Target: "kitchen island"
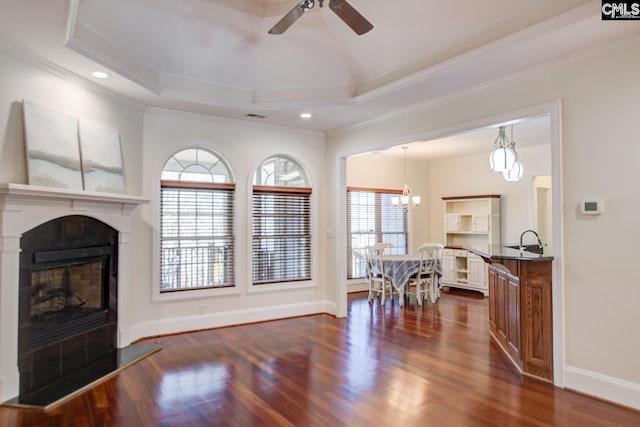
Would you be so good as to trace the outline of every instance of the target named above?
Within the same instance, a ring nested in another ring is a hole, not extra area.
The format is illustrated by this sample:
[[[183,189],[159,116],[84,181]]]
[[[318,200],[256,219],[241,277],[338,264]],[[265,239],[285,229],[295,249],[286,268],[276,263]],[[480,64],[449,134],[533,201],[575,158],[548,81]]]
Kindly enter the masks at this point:
[[[539,254],[498,245],[493,245],[488,253],[469,248],[467,250],[480,256],[488,265],[489,307],[490,332],[493,340],[497,343],[521,374],[553,382],[553,334],[552,311],[552,266],[553,256],[544,253]]]

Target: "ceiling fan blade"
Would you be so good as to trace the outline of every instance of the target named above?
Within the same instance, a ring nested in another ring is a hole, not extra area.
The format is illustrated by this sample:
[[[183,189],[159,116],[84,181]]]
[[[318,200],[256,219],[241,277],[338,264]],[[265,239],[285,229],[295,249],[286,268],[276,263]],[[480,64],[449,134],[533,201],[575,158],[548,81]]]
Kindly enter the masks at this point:
[[[335,13],[355,32],[359,35],[365,34],[373,28],[373,25],[365,18],[345,0],[330,0],[329,5],[330,9]]]
[[[313,1],[303,0],[289,12],[267,32],[270,34],[282,34],[297,20],[307,11],[311,9],[314,5]]]

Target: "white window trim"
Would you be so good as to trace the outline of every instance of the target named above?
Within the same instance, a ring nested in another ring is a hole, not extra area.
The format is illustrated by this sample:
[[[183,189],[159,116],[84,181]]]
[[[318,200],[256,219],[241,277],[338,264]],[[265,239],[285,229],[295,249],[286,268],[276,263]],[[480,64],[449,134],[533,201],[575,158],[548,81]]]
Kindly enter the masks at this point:
[[[198,146],[187,146],[176,149],[159,160],[153,183],[153,203],[148,206],[153,209],[152,247],[151,302],[160,302],[189,300],[242,294],[244,290],[241,285],[244,278],[240,278],[238,274],[242,265],[239,261],[238,231],[240,226],[244,226],[239,219],[237,202],[237,184],[234,196],[234,225],[235,229],[234,260],[234,267],[235,273],[234,286],[227,287],[195,289],[187,289],[179,291],[162,292],[160,285],[160,254],[161,240],[160,236],[161,216],[161,176],[164,165],[171,156],[180,151],[193,148],[205,150],[214,153],[227,166],[231,180],[235,182],[233,171],[225,158],[216,150],[208,147]]]
[[[309,172],[304,163],[293,157],[292,156],[276,153],[265,157],[255,164],[250,173],[246,188],[245,203],[247,216],[246,227],[246,268],[245,272],[246,284],[246,290],[248,294],[255,294],[282,291],[298,291],[304,289],[308,289],[319,288],[320,278],[319,260],[320,248],[320,240],[322,236],[320,232],[320,221],[318,213],[319,206],[318,197],[318,191],[313,191],[313,181],[309,175]],[[293,281],[258,284],[253,284],[253,218],[252,214],[253,200],[253,178],[257,169],[262,163],[266,159],[277,156],[286,157],[297,163],[302,169],[306,175],[308,185],[312,190],[310,201],[311,217],[310,227],[311,231],[311,280]],[[327,246],[324,243],[322,247]]]

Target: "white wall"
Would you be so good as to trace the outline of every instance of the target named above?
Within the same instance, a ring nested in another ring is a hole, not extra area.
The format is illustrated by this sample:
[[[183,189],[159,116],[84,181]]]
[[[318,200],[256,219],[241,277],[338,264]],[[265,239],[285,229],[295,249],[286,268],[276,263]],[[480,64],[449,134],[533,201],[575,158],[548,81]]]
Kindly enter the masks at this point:
[[[412,195],[421,195],[421,205],[409,210],[409,251],[414,250],[420,243],[430,241],[429,194],[429,167],[428,163],[407,160],[406,167],[406,179],[405,175],[405,164],[403,159],[390,158],[376,153],[364,154],[347,158],[346,175],[347,186],[354,187],[385,189],[401,189],[405,183],[409,186]],[[348,282],[348,292],[353,292],[367,290],[368,286],[364,279],[353,279]]]
[[[357,187],[401,190],[405,182],[404,160],[400,159],[395,159],[372,153],[364,155],[347,158],[347,185]],[[406,169],[406,183],[409,187],[412,195],[421,195],[421,205],[411,209],[409,215],[409,222],[410,234],[409,241],[410,251],[414,250],[420,243],[430,241],[429,191],[430,185],[429,179],[430,169],[428,163],[407,160]]]
[[[324,136],[320,133],[299,131],[255,124],[172,112],[151,111],[146,114],[144,124],[144,158],[141,166],[144,171],[144,193],[152,202],[143,209],[145,254],[140,260],[139,278],[134,297],[139,303],[131,322],[138,325],[132,331],[133,338],[172,332],[321,312],[335,312],[334,304],[328,300],[325,276],[326,224],[323,212],[326,194],[323,188],[324,160]],[[169,297],[178,299],[168,300],[166,295],[159,296],[158,288],[159,254],[158,241],[160,173],[164,164],[173,153],[189,147],[202,147],[216,152],[229,163],[236,184],[235,211],[236,250],[235,255],[235,289],[226,289],[172,293]],[[250,261],[251,245],[250,223],[251,183],[254,171],[263,160],[278,154],[284,154],[298,161],[309,174],[312,186],[312,282],[299,284],[295,282],[283,284],[252,286]]]
[[[145,112],[143,108],[76,77],[60,77],[43,69],[41,64],[33,64],[0,51],[0,182],[27,183],[27,175],[21,101],[26,98],[44,105],[112,126],[120,131],[128,193],[150,199],[151,203],[138,209],[132,218],[131,249],[131,281],[126,292],[118,297],[129,299],[130,313],[121,313],[132,327],[122,335],[132,340],[154,335],[320,312],[335,312],[335,286],[327,285],[325,260],[327,233],[323,207],[326,202],[325,158],[324,135],[237,121],[221,120],[169,112]],[[158,299],[154,291],[154,281],[157,226],[160,170],[169,156],[180,149],[195,146],[212,149],[222,155],[231,166],[236,182],[236,288],[231,294],[221,295],[215,291],[196,293],[188,298],[171,301]],[[251,244],[247,209],[250,205],[250,176],[261,161],[275,154],[285,154],[299,161],[309,173],[313,185],[312,204],[312,281],[304,284],[264,285],[257,289],[251,289],[249,257]]]
[[[6,54],[0,50],[0,151],[1,157],[0,182],[27,183],[27,170],[22,115],[22,100],[27,99],[40,104],[117,128],[120,133],[127,187],[129,194],[137,195],[141,194],[142,171],[139,167],[142,156],[142,128],[143,108],[115,97],[103,95],[107,92],[88,90],[79,85],[38,68]],[[85,82],[88,88],[91,83]]]
[[[548,67],[458,96],[453,99],[368,125],[348,129],[328,135],[328,157],[333,158],[332,186],[345,185],[341,169],[344,156],[405,142],[407,135],[431,139],[458,130],[471,129],[488,117],[505,116],[510,112],[561,100],[562,152],[554,160],[563,170],[563,177],[553,177],[563,192],[562,206],[558,206],[563,227],[560,247],[554,247],[555,256],[564,268],[559,274],[561,288],[554,287],[554,301],[563,301],[554,323],[565,342],[555,342],[556,349],[564,347],[564,358],[559,361],[566,386],[640,409],[640,371],[636,362],[640,359],[640,341],[635,330],[640,321],[640,291],[635,263],[635,246],[640,234],[635,228],[640,202],[632,183],[640,181],[640,170],[636,164],[640,156],[640,146],[638,142],[637,113],[640,109],[640,86],[636,83],[640,70],[640,41],[635,39],[614,50],[577,58],[571,62]],[[577,212],[578,200],[589,196],[601,197],[606,205],[605,213],[597,217],[580,217]],[[341,228],[344,212],[338,201],[334,204],[330,227]],[[344,281],[344,268],[335,257],[332,269],[336,282]],[[334,244],[341,247],[341,234]]]
[[[120,133],[126,182],[129,194],[139,196],[142,192],[142,152],[143,112],[141,107],[110,96],[95,87],[96,91],[88,90],[82,86],[91,87],[87,81],[78,80],[74,83],[55,74],[43,71],[40,64],[36,66],[0,52],[0,183],[27,184],[27,167],[22,114],[22,100],[27,99],[48,107],[102,123],[118,129]],[[13,397],[18,385],[10,379],[17,376],[17,366],[6,366],[0,373],[0,395],[2,400]],[[139,213],[135,211],[131,218],[130,253],[143,253],[139,226],[141,223]],[[12,346],[0,347],[0,358],[5,361],[11,357],[4,352],[11,352]],[[0,324],[3,336],[8,336],[7,328],[15,328],[15,323],[9,322]],[[119,287],[119,298],[131,299],[133,293],[122,292],[123,287]],[[4,248],[8,248],[5,236],[0,236],[0,241]],[[128,324],[128,313],[121,313],[124,324]],[[133,282],[125,284],[125,289],[132,289],[137,285]],[[18,265],[2,265],[0,268],[17,269]],[[9,289],[8,284],[0,283],[3,291]]]
[[[508,112],[561,99],[562,103],[562,154],[556,160],[563,166],[561,218],[564,230],[557,258],[562,259],[562,317],[553,319],[564,335],[563,370],[567,386],[640,409],[640,344],[635,327],[640,323],[640,294],[634,256],[639,233],[635,229],[640,202],[632,183],[640,181],[637,117],[640,106],[640,54],[640,41],[635,40],[618,49],[547,68],[401,115],[329,135],[325,151],[322,136],[169,114],[151,113],[144,122],[140,108],[111,96],[85,89],[83,81],[75,84],[0,52],[0,182],[26,183],[26,170],[20,101],[25,98],[119,128],[121,135],[129,194],[155,197],[154,183],[163,159],[175,148],[197,144],[213,147],[228,157],[238,183],[238,212],[245,212],[248,195],[247,180],[253,166],[268,155],[285,150],[307,166],[317,187],[315,230],[318,287],[248,294],[246,276],[247,231],[239,227],[239,268],[239,295],[205,300],[207,315],[197,315],[194,301],[151,302],[152,251],[157,203],[153,203],[135,215],[131,242],[135,283],[131,283],[132,322],[140,322],[133,336],[239,321],[322,308],[334,308],[339,315],[346,314],[346,267],[344,263],[345,229],[344,189],[346,185],[345,156],[407,142],[407,135],[432,139],[480,121],[485,117],[505,116]],[[601,197],[606,205],[603,216],[581,218],[576,211],[580,199],[591,196]],[[241,215],[236,224],[242,226],[247,219]]]
[[[533,227],[532,176],[551,172],[551,153],[549,144],[530,147],[517,147],[519,158],[523,162],[525,173],[519,182],[506,182],[500,173],[491,172],[488,167],[488,157],[491,146],[490,141],[477,141],[489,147],[485,154],[428,162],[407,161],[407,180],[414,193],[422,196],[421,206],[412,210],[411,236],[413,248],[422,241],[442,242],[444,233],[443,214],[444,204],[441,197],[494,194],[501,194],[501,234],[503,243],[514,244],[519,242],[520,232]],[[401,188],[404,177],[403,160],[395,160],[376,154],[365,154],[347,158],[347,185],[374,188]]]
[[[444,231],[444,218],[443,214],[444,204],[441,197],[492,194],[501,194],[501,241],[505,244],[513,244],[518,243],[521,232],[532,227],[533,209],[531,196],[532,186],[531,178],[533,173],[544,171],[549,174],[551,170],[551,153],[549,144],[531,147],[516,147],[519,158],[523,164],[524,170],[523,178],[516,182],[508,182],[503,179],[502,174],[490,171],[488,165],[488,153],[480,155],[438,161],[431,164],[430,184],[431,188],[431,197],[429,204],[431,211],[431,235],[442,238]],[[486,143],[485,140],[477,143]]]

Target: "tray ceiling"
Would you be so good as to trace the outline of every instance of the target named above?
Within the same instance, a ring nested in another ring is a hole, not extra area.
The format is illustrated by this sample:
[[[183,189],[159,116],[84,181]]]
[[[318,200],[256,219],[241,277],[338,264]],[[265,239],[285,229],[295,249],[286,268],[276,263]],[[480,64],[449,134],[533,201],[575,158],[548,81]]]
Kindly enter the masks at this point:
[[[350,4],[375,25],[372,31],[359,37],[325,6],[321,9],[317,4],[281,36],[266,33],[298,0],[36,0],[39,9],[34,13],[34,2],[3,1],[0,23],[0,45],[25,52],[69,74],[89,79],[89,73],[101,67],[114,76],[98,84],[148,106],[245,120],[248,113],[264,116],[262,122],[326,132],[381,117],[393,112],[436,100],[536,67],[569,58],[581,52],[604,47],[640,33],[636,23],[601,23],[598,2],[583,0],[491,0],[480,2],[455,2],[444,0],[410,0],[396,1],[350,0]],[[302,120],[297,115],[306,110],[315,116],[310,120]]]

